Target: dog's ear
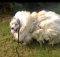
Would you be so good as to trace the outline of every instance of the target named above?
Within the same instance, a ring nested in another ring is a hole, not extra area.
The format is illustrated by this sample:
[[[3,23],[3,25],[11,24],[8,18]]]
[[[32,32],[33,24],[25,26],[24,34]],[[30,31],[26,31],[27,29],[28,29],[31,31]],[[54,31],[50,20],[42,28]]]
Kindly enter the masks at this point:
[[[20,24],[20,20],[18,18],[17,20],[18,24]]]

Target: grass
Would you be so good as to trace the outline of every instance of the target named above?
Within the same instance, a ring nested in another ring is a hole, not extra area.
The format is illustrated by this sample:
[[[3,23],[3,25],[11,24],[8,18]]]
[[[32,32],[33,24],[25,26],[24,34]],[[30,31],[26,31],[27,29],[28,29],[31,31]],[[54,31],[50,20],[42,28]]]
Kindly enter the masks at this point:
[[[42,46],[44,47],[40,47],[39,42],[38,44],[35,40],[31,45],[27,46],[21,46],[23,45],[19,43],[19,47],[17,41],[14,40],[10,32],[9,25],[10,19],[5,19],[4,17],[4,20],[0,22],[0,57],[18,57],[18,55],[16,51],[16,47],[18,46],[18,49],[17,49],[19,53],[19,57],[60,57],[60,44],[54,45],[53,47],[49,45],[45,44],[45,45]],[[6,16],[6,18],[7,18],[7,17]]]

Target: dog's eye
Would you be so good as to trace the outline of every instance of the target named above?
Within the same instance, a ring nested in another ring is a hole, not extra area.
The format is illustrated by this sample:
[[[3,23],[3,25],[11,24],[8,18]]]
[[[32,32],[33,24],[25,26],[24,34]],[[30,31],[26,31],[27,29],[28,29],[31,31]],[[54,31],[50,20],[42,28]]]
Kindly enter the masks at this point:
[[[10,28],[13,30],[15,28]]]
[[[17,25],[19,24],[14,24]]]

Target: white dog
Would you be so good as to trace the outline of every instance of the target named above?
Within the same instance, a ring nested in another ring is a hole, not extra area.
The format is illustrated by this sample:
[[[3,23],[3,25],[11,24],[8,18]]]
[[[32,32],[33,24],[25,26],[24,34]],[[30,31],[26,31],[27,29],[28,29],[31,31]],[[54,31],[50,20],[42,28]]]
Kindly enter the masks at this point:
[[[19,31],[19,40],[20,42],[23,41],[23,44],[28,44],[32,40],[32,37],[37,40],[38,42],[41,42],[42,41],[44,43],[44,40],[48,40],[49,41],[49,44],[52,44],[52,45],[60,42],[60,36],[59,35],[60,35],[60,26],[59,25],[60,25],[60,15],[56,14],[55,12],[52,12],[52,11],[45,11],[45,10],[43,10],[38,12],[32,12],[32,13],[26,11],[18,11],[12,19],[10,23],[10,27],[11,27],[11,32],[13,32],[14,31],[14,33],[12,33],[15,37],[16,40],[18,40],[18,29],[20,28],[20,31]],[[13,28],[15,28],[13,29]],[[16,24],[17,24],[17,25]],[[16,25],[16,26],[15,26]],[[19,26],[20,25],[20,26]]]

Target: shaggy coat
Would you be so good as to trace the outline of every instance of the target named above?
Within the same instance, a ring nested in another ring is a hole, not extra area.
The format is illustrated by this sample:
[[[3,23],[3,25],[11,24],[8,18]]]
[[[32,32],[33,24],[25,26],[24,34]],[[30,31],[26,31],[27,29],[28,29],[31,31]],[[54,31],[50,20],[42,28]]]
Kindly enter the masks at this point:
[[[20,24],[21,26],[20,27],[19,36],[19,40],[21,43],[22,41],[24,45],[25,45],[31,42],[32,38],[36,39],[41,45],[41,42],[45,43],[44,42],[44,40],[48,41],[48,43],[54,45],[52,44],[56,44],[60,42],[60,15],[55,13],[56,12],[41,10],[43,11],[36,12],[32,12],[32,13],[25,11],[19,11],[15,14],[14,18],[17,18],[14,20],[19,19]],[[16,39],[18,39],[18,33],[15,35],[17,35]],[[10,24],[12,22],[11,20]],[[16,20],[16,22],[17,22],[17,21]],[[11,26],[12,26],[12,25],[11,24]]]

